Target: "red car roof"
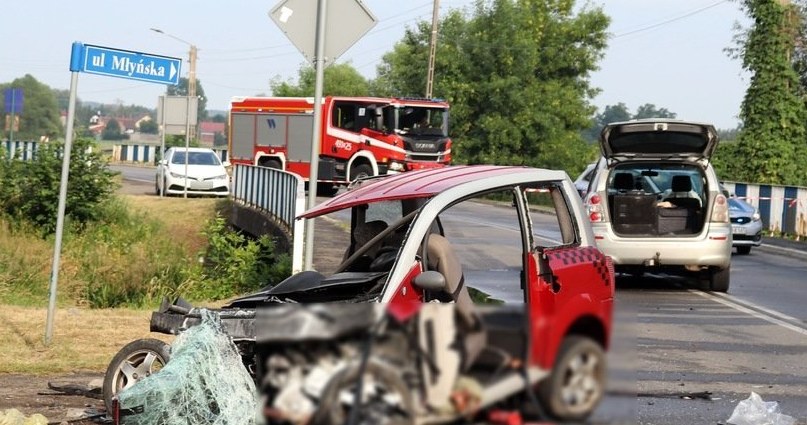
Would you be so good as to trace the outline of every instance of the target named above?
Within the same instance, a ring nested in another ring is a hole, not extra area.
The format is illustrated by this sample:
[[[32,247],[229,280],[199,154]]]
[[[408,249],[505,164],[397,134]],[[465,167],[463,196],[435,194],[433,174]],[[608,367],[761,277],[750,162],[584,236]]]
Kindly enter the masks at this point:
[[[476,166],[454,166],[417,171],[412,171],[378,180],[365,182],[362,186],[337,196],[301,214],[299,218],[311,218],[358,205],[382,201],[421,198],[427,198],[457,185],[474,181],[493,178],[514,172],[528,169],[527,167],[511,166],[474,165]]]

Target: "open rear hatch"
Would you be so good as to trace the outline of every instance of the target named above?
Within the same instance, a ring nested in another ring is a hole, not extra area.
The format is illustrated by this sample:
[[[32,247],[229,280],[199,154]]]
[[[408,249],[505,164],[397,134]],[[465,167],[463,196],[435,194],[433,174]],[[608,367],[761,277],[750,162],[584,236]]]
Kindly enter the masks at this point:
[[[672,120],[647,119],[613,123],[604,127],[600,139],[600,145],[603,156],[610,160],[639,159],[677,159],[693,161],[706,160],[710,158],[717,146],[718,138],[715,128],[709,124],[695,123]]]

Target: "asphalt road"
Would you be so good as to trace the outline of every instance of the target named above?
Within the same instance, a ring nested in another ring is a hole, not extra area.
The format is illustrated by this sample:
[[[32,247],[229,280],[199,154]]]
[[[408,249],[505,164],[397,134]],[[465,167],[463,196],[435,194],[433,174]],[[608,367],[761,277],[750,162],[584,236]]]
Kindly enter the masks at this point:
[[[697,281],[687,277],[647,274],[639,278],[618,277],[613,343],[609,355],[609,391],[603,403],[591,419],[591,423],[659,424],[725,424],[738,403],[754,391],[766,401],[778,401],[782,413],[795,417],[800,424],[807,424],[807,311],[804,307],[807,289],[807,258],[800,253],[773,250],[763,247],[746,256],[734,255],[732,259],[731,288],[726,295],[701,291]],[[469,266],[477,274],[500,269],[513,252],[506,242],[509,232],[515,232],[498,207],[479,204],[460,212],[458,219],[467,226],[465,238],[472,245],[469,249],[483,251],[493,258],[489,264],[475,259]],[[133,172],[126,178],[140,187],[153,181],[153,168]],[[504,288],[489,288],[503,298],[516,299],[517,295]],[[535,218],[536,226],[549,225],[553,217]],[[557,234],[547,229],[541,236],[551,239],[557,238]]]

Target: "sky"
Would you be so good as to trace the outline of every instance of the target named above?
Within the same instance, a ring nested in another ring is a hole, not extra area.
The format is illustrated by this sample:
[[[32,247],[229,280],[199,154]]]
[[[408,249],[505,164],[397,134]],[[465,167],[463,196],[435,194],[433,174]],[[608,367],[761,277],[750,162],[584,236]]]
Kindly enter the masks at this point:
[[[231,97],[270,93],[269,84],[273,79],[294,80],[305,59],[269,17],[269,11],[282,1],[231,0],[224,2],[180,0],[127,2],[94,0],[66,2],[48,0],[8,1],[3,7],[3,23],[0,27],[0,82],[9,82],[28,73],[52,88],[69,89],[71,77],[69,66],[71,45],[74,41],[122,49],[183,58],[182,76],[187,76],[189,43],[198,47],[197,76],[204,89],[210,110],[227,110]],[[731,46],[735,23],[749,25],[736,0],[591,0],[591,4],[601,7],[611,18],[609,45],[598,71],[591,75],[592,85],[602,90],[593,102],[599,109],[622,102],[632,111],[647,102],[674,112],[681,118],[714,123],[719,129],[737,127],[740,107],[749,79],[743,72],[739,61],[728,57],[724,49]],[[372,78],[383,54],[391,50],[407,28],[422,20],[431,21],[432,0],[365,0],[364,4],[379,21],[365,36],[338,58],[337,63],[349,62],[368,78]],[[78,79],[77,94],[80,100],[156,107],[158,97],[166,92],[163,85],[81,73]],[[441,15],[449,9],[470,8],[475,0],[440,0]],[[154,32],[149,28],[157,28],[174,37]]]

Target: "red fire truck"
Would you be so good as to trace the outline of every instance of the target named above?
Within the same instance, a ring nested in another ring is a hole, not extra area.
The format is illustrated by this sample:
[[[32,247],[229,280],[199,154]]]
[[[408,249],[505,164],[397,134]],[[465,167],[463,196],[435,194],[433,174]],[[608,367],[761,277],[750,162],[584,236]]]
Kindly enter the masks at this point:
[[[322,100],[322,129],[318,175],[319,183],[337,187],[359,177],[388,174],[418,169],[441,167],[451,162],[451,141],[448,135],[449,105],[444,101],[408,98],[338,97],[329,96]],[[232,100],[230,114],[229,153],[231,162],[278,168],[299,174],[307,181],[310,175],[310,158],[312,138],[314,105],[313,98],[277,97],[237,97]]]

